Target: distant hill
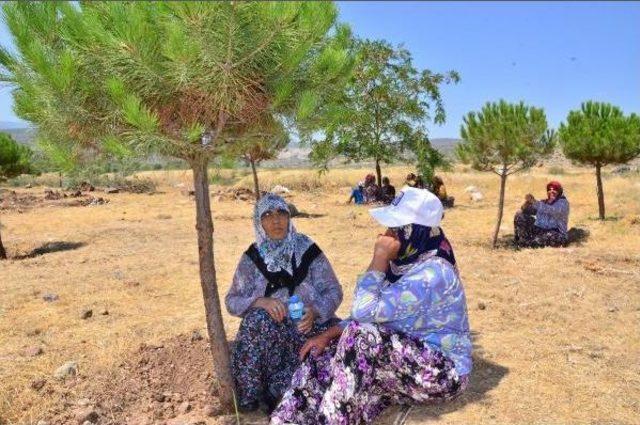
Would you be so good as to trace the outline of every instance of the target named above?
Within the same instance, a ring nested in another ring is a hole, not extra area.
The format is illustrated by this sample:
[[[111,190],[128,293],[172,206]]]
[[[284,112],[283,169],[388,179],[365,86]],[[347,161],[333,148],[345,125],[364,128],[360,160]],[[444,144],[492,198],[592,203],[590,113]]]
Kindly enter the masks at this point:
[[[430,139],[432,146],[444,154],[448,156],[453,156],[456,145],[462,141],[461,139],[451,138],[433,138],[435,139]]]
[[[32,146],[35,142],[35,129],[30,127],[26,127],[24,123],[20,123],[5,121],[0,121],[0,132],[8,133],[10,135],[18,142],[25,145]]]

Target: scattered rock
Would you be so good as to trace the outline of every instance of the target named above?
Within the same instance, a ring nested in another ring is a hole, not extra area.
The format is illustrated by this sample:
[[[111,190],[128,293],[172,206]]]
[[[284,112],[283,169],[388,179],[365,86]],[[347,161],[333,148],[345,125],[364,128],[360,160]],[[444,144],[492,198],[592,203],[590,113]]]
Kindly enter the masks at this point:
[[[608,312],[610,313],[614,313],[619,311],[619,308],[616,306],[612,306],[608,308]]]
[[[113,187],[109,187],[105,189],[105,193],[108,194],[112,194],[119,193],[121,189]]]
[[[86,407],[91,405],[92,404],[90,400],[86,398],[83,398],[76,401],[76,405],[82,407]]]
[[[100,314],[104,316],[109,315],[109,311],[105,308],[101,310],[100,313]]]
[[[628,165],[621,165],[612,170],[612,174],[621,174],[619,175],[627,174],[635,170],[630,166]]]
[[[95,187],[88,182],[85,181],[85,182],[80,183],[78,189],[83,192],[90,192],[95,190]]]
[[[82,192],[79,190],[74,191],[76,192],[71,193],[71,197],[75,198],[83,196]]]
[[[46,380],[42,379],[35,379],[37,380],[33,380],[30,384],[31,388],[35,390],[39,390],[43,388],[46,383]]]
[[[86,422],[93,423],[97,422],[99,418],[98,413],[92,407],[87,407],[82,409],[77,410],[74,415],[77,423],[82,425],[86,425]]]
[[[192,342],[196,341],[200,341],[204,339],[202,335],[199,330],[194,330],[191,335],[191,340]]]
[[[155,217],[158,219],[167,220],[172,218],[172,216],[167,214],[160,214]]]
[[[195,190],[181,190],[181,194],[184,196],[195,196]]]
[[[35,357],[40,355],[44,353],[44,351],[41,347],[37,346],[34,346],[29,348],[25,351],[25,355],[28,357]]]
[[[477,202],[482,201],[484,197],[482,193],[480,192],[473,192],[471,193],[470,194],[470,199],[475,202]]]
[[[485,310],[486,308],[486,304],[483,302],[478,302],[478,309],[481,310]]]
[[[44,301],[49,302],[57,301],[59,298],[60,297],[56,294],[50,293],[49,294],[45,294],[42,298]]]
[[[78,369],[78,363],[74,361],[69,361],[63,365],[58,368],[54,373],[54,377],[57,379],[65,379],[66,377],[73,376],[77,375]]]
[[[126,281],[124,282],[125,286],[130,287],[136,287],[140,285],[141,284],[137,281]]]
[[[121,270],[117,270],[113,272],[114,279],[115,278],[119,280],[123,280],[124,278],[124,274]]]
[[[192,406],[191,405],[188,401],[185,401],[181,403],[178,408],[178,412],[182,414],[185,414],[191,411],[192,410]]]
[[[357,215],[355,211],[352,211],[348,213],[346,217],[347,217],[347,219],[355,220],[357,217]]]
[[[50,189],[45,189],[44,192],[45,196],[44,197],[45,200],[58,200],[63,198],[64,196],[65,195],[57,191],[54,191]]]
[[[39,420],[36,425],[50,425],[49,422],[48,422],[44,420]]]
[[[153,399],[158,402],[160,402],[160,403],[165,401],[165,395],[163,394],[161,394],[157,393],[159,394],[154,394]]]
[[[84,320],[91,318],[93,315],[93,310],[91,309],[86,309],[82,311],[80,317]]]
[[[472,185],[467,187],[463,190],[468,193],[479,192],[478,188],[475,186]]]
[[[286,187],[281,185],[275,185],[271,190],[272,193],[279,194],[279,195],[284,194],[288,194],[292,191]]]
[[[31,183],[27,183],[29,184],[25,185],[25,188],[29,189],[32,188],[32,184]]]

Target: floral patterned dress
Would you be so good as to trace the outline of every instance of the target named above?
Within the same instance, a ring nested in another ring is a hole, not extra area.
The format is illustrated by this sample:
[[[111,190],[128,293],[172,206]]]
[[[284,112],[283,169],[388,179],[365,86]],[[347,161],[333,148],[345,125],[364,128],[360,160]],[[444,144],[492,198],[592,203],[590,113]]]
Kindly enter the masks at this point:
[[[294,293],[300,296],[306,307],[312,307],[317,315],[313,329],[308,335],[301,334],[294,323],[288,317],[281,323],[275,322],[265,310],[251,307],[257,298],[264,297],[269,282],[247,255],[243,255],[236,270],[231,287],[225,298],[226,307],[229,313],[243,318],[231,353],[232,369],[236,384],[238,405],[244,410],[252,410],[261,402],[272,408],[288,387],[294,372],[299,365],[298,353],[307,338],[325,330],[339,321],[335,316],[335,312],[342,300],[342,289],[326,256],[322,253],[314,259],[304,280],[296,286]],[[269,295],[287,304],[289,296],[288,288],[282,288]]]
[[[429,252],[396,282],[390,284],[380,272],[367,272],[361,277],[357,285],[351,319],[343,322],[345,328],[339,340],[317,356],[309,356],[293,376],[292,384],[271,417],[271,424],[353,424],[370,423],[390,404],[412,404],[447,401],[454,398],[466,389],[471,368],[471,347],[464,291],[456,269],[447,261]]]

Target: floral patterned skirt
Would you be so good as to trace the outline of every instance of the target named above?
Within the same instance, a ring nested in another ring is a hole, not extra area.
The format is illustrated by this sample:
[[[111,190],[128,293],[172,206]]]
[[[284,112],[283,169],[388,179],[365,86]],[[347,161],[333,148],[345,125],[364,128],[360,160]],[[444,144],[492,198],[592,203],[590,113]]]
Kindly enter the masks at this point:
[[[554,247],[558,247],[566,245],[568,241],[566,236],[556,230],[543,229],[539,227],[535,226],[535,217],[521,212],[519,212],[515,215],[514,222],[514,232],[516,245],[520,247],[526,247],[537,248],[549,246]]]
[[[266,310],[259,308],[248,310],[242,321],[232,350],[231,365],[237,392],[237,403],[241,409],[256,408],[261,401],[272,408],[289,386],[293,374],[300,363],[298,356],[300,348],[309,337],[324,331],[330,326],[338,322],[338,319],[333,319],[322,325],[316,325],[308,335],[301,334],[289,317],[279,324],[273,320]]]
[[[289,389],[271,417],[271,425],[290,424],[369,424],[387,407],[393,404],[416,404],[451,400],[464,391],[468,383],[468,375],[459,376],[452,361],[441,352],[418,341],[375,324],[361,324],[354,321],[349,324],[338,341],[315,357],[309,356],[295,373]]]

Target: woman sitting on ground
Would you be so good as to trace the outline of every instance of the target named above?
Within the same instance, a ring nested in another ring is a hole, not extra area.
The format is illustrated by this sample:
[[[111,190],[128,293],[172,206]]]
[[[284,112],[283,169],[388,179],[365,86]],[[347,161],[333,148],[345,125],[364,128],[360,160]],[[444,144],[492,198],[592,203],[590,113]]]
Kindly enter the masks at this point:
[[[353,200],[355,204],[359,205],[364,203],[364,181],[360,181],[357,186],[352,189],[349,199],[348,198],[347,204],[350,204],[352,200]]]
[[[391,185],[388,177],[383,177],[382,182],[382,186],[380,192],[380,201],[385,204],[389,204],[395,199],[396,193],[395,187]]]
[[[376,183],[376,177],[372,174],[368,174],[365,178],[364,186],[363,191],[364,199],[364,203],[367,204],[374,203],[378,201],[380,196],[380,187]]]
[[[570,208],[569,203],[563,193],[563,189],[560,183],[556,181],[552,181],[547,184],[547,200],[537,202],[531,194],[526,195],[524,203],[514,219],[515,245],[521,247],[543,247],[547,246],[556,247],[563,246],[568,243],[568,220]]]
[[[447,195],[447,191],[442,178],[438,176],[434,176],[432,182],[432,186],[433,190],[432,191],[440,200],[445,208],[451,208],[454,206],[455,198]]]
[[[278,195],[267,193],[256,203],[254,214],[254,226],[256,240],[241,257],[230,289],[225,299],[227,310],[231,315],[243,317],[232,353],[232,371],[235,379],[239,409],[245,412],[257,409],[262,401],[271,411],[287,388],[294,372],[300,363],[297,354],[308,337],[320,333],[339,321],[334,314],[342,300],[342,291],[332,267],[318,246],[307,236],[297,232],[290,219],[290,213],[287,203]],[[296,326],[288,316],[287,305],[289,297],[296,294],[304,301],[305,313]]]
[[[271,417],[271,424],[349,424],[370,423],[387,407],[393,404],[415,404],[453,399],[467,388],[472,365],[470,337],[465,296],[452,249],[439,226],[443,211],[440,201],[429,191],[405,187],[391,206],[371,210],[372,217],[388,228],[385,234],[378,236],[369,268],[358,280],[350,318],[307,341],[300,352],[301,359],[308,356],[294,375],[291,385]]]

